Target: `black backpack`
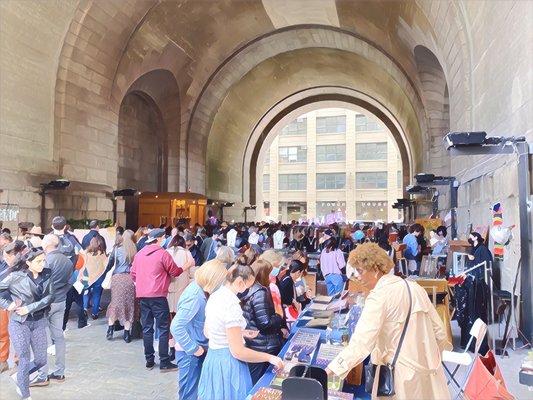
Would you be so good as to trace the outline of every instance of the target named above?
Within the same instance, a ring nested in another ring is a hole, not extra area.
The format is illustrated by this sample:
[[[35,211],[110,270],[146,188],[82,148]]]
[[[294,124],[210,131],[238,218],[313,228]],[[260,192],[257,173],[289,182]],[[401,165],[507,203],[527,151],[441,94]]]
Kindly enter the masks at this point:
[[[70,239],[64,235],[60,235],[59,238],[59,244],[58,248],[59,252],[67,257],[73,264],[75,266],[77,261],[77,257],[74,246]]]

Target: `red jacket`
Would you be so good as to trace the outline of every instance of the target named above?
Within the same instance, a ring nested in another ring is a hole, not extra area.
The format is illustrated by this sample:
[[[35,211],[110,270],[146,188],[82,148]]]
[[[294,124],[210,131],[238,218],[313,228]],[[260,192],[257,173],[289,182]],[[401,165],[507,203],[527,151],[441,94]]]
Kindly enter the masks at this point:
[[[170,254],[157,244],[150,244],[145,246],[135,255],[130,272],[132,278],[136,285],[136,298],[168,297],[168,288],[172,277],[177,277],[183,272],[182,268],[178,267],[173,260]]]

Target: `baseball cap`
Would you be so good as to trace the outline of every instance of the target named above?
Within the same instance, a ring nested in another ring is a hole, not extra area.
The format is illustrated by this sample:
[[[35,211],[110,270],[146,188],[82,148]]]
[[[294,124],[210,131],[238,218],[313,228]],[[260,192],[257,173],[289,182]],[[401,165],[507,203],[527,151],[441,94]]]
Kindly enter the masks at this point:
[[[159,238],[165,235],[165,230],[160,228],[155,228],[157,229],[153,229],[148,235],[148,240],[147,238],[146,243],[148,243],[154,241]]]

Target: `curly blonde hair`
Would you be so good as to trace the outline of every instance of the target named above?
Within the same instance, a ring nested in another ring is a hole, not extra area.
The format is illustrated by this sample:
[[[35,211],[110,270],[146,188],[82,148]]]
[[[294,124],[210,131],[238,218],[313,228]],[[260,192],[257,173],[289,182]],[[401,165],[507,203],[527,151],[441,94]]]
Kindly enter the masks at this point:
[[[348,259],[348,263],[354,267],[368,271],[381,272],[386,275],[394,267],[394,263],[384,250],[375,243],[364,243],[359,245],[355,249],[350,252]]]

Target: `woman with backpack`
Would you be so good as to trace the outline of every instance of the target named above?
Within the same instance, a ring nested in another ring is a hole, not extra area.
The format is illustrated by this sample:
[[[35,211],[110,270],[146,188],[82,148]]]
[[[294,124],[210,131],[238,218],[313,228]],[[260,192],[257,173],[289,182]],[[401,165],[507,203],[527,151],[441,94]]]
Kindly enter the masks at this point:
[[[81,253],[84,259],[84,265],[79,271],[77,280],[82,282],[84,286],[83,295],[83,301],[84,309],[88,311],[92,301],[92,308],[91,317],[95,321],[98,317],[101,296],[103,290],[101,285],[105,277],[105,272],[107,264],[107,257],[105,253],[105,240],[100,236],[94,236],[91,240],[87,249]]]

